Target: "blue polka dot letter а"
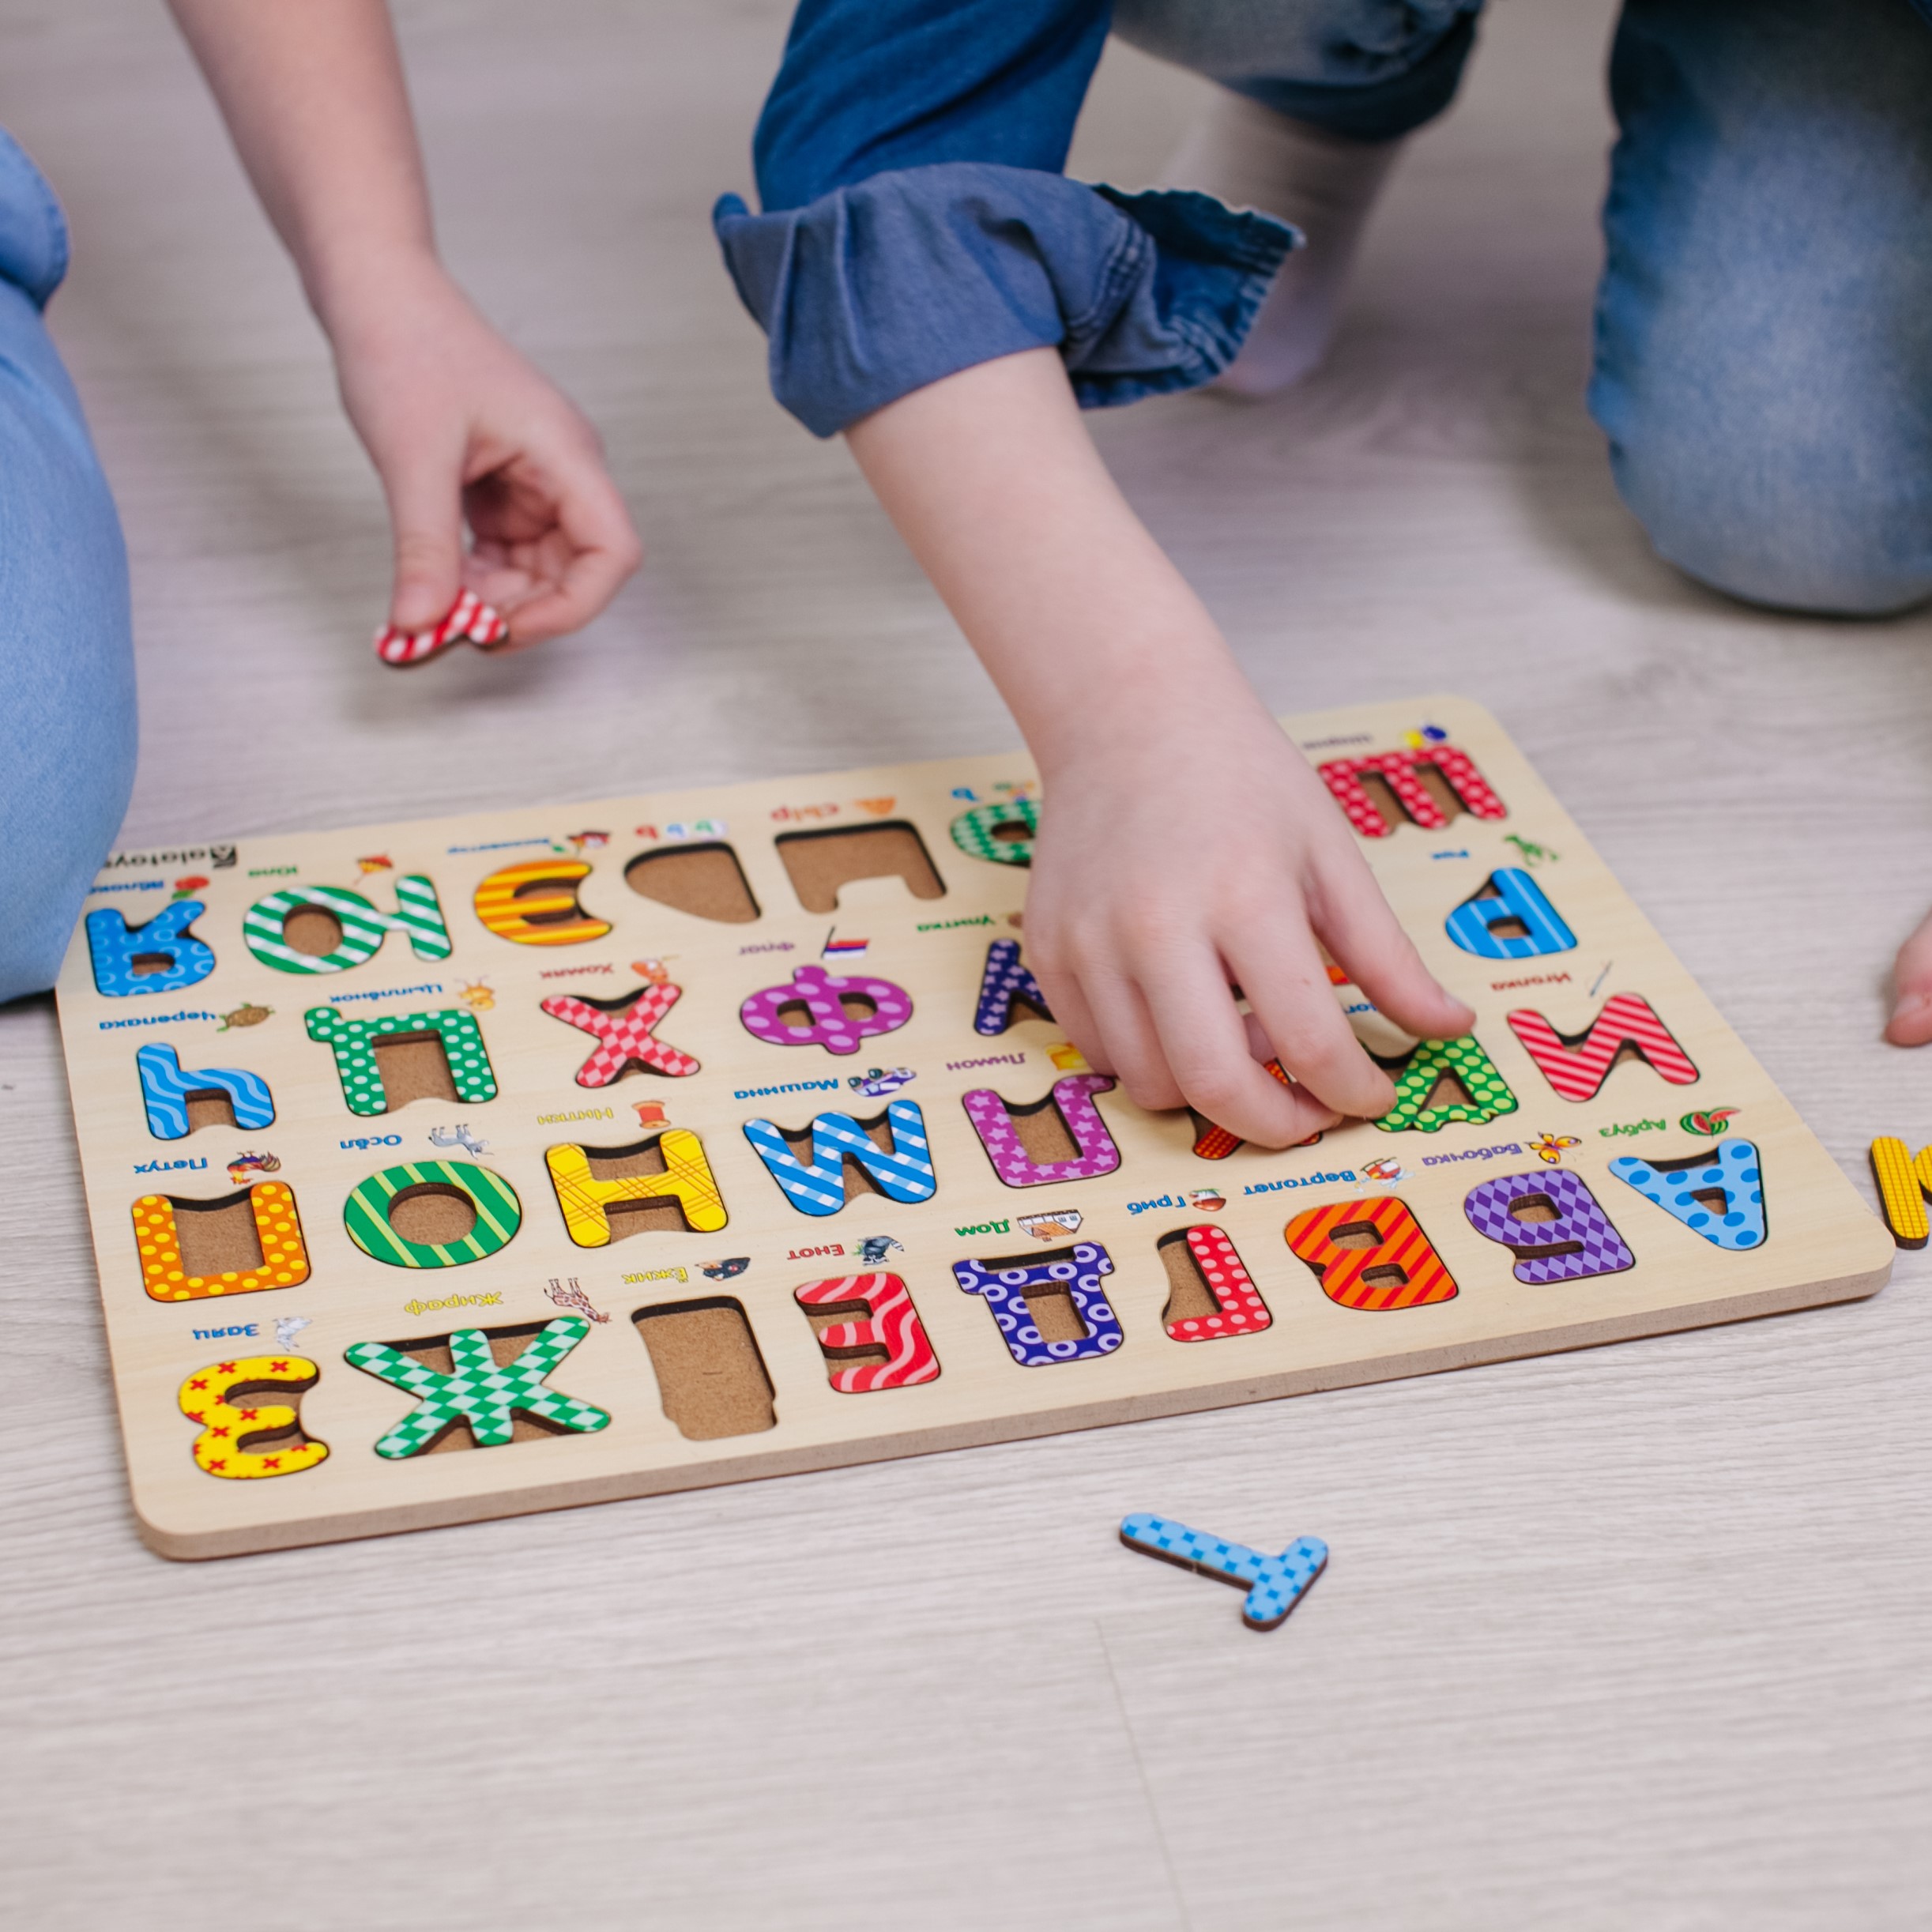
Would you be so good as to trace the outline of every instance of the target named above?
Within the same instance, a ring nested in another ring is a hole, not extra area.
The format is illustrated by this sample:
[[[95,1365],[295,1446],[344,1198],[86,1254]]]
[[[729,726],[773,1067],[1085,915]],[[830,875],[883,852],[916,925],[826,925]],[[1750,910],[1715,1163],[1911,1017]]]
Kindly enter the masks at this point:
[[[1478,957],[1501,960],[1516,959],[1573,950],[1577,940],[1529,873],[1520,868],[1505,868],[1493,872],[1482,889],[1452,912],[1445,925],[1448,936],[1460,948]]]
[[[1248,1589],[1242,1618],[1250,1628],[1265,1631],[1279,1626],[1317,1578],[1328,1561],[1328,1547],[1320,1538],[1303,1536],[1278,1555],[1269,1555],[1246,1546],[1226,1542],[1149,1513],[1128,1516],[1120,1526],[1121,1539],[1128,1547]]]
[[[1052,1018],[1034,975],[1021,963],[1021,946],[1018,940],[996,939],[989,947],[977,1006],[974,1030],[983,1036],[997,1036],[1013,1024],[1015,1005],[1032,1010],[1020,1017]]]
[[[140,1049],[136,1056],[149,1128],[153,1136],[167,1140],[183,1138],[191,1131],[186,1103],[191,1100],[225,1097],[229,1102],[235,1130],[254,1132],[273,1123],[275,1111],[269,1088],[260,1076],[248,1070],[211,1068],[190,1071],[182,1069],[175,1048],[153,1043]]]
[[[450,957],[452,948],[434,886],[426,876],[405,874],[397,879],[397,911],[382,913],[364,895],[346,889],[322,886],[297,886],[269,894],[251,907],[243,919],[243,937],[257,960],[279,971],[308,974],[334,974],[360,965],[376,955],[390,932],[405,935],[416,958],[438,961]],[[326,914],[335,921],[341,936],[331,951],[319,955],[289,946],[284,935],[289,917],[307,910]]]
[[[1738,1139],[1689,1154],[1679,1162],[1657,1165],[1633,1156],[1612,1159],[1611,1173],[1713,1245],[1729,1250],[1747,1250],[1763,1246],[1768,1235],[1758,1150],[1753,1143]]]
[[[456,1096],[465,1103],[481,1104],[494,1099],[499,1090],[476,1019],[464,1009],[450,1009],[387,1016],[379,1019],[348,1019],[335,1007],[310,1009],[304,1019],[311,1039],[332,1047],[345,1100],[352,1113],[375,1117],[390,1110],[377,1051],[381,1044],[440,1038]]]
[[[448,1338],[453,1372],[441,1373],[397,1348],[376,1342],[356,1343],[345,1351],[350,1365],[420,1398],[420,1406],[390,1429],[375,1444],[376,1454],[395,1460],[424,1452],[458,1422],[467,1422],[476,1448],[503,1446],[513,1441],[514,1414],[520,1412],[562,1432],[594,1433],[605,1428],[612,1419],[608,1412],[544,1386],[545,1379],[587,1335],[590,1324],[581,1316],[552,1320],[507,1364],[496,1361],[488,1335],[479,1329],[458,1330]]]
[[[890,1102],[884,1117],[893,1143],[891,1151],[877,1145],[859,1121],[843,1113],[830,1112],[815,1116],[810,1124],[812,1160],[809,1166],[800,1160],[776,1125],[760,1118],[745,1124],[744,1134],[793,1206],[806,1215],[827,1217],[846,1206],[845,1162],[855,1162],[890,1200],[910,1203],[932,1198],[937,1187],[921,1109],[915,1102],[898,1100]]]
[[[213,949],[187,930],[206,908],[198,901],[186,898],[170,905],[146,925],[130,928],[118,908],[101,908],[88,913],[85,922],[96,985],[104,996],[123,997],[175,992],[199,982],[213,972],[217,961]]]
[[[1083,1242],[1049,1260],[998,1269],[971,1259],[954,1264],[955,1275],[963,1292],[981,1296],[990,1306],[1013,1358],[1023,1367],[1039,1366],[1105,1355],[1119,1349],[1125,1337],[1102,1288],[1102,1279],[1113,1271],[1113,1264],[1103,1246]],[[1085,1332],[1076,1337],[1046,1340],[1028,1300],[1029,1290],[1041,1294],[1065,1293]]]

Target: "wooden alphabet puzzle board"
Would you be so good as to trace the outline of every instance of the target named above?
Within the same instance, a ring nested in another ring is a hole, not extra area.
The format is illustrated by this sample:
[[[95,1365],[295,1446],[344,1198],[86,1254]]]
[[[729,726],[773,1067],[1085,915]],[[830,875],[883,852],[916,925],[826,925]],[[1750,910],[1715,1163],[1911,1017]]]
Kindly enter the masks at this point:
[[[1024,758],[1004,755],[115,857],[104,871],[65,966],[58,999],[135,1505],[145,1538],[169,1556],[208,1557],[683,1488],[1230,1404],[1738,1319],[1874,1292],[1889,1273],[1890,1240],[1491,717],[1467,702],[1435,698],[1291,720],[1430,968],[1478,1015],[1467,1039],[1407,1041],[1343,981],[1334,992],[1398,1083],[1395,1112],[1279,1153],[1241,1145],[1207,1121],[1139,1112],[1040,1009],[1020,917],[1040,803]]]

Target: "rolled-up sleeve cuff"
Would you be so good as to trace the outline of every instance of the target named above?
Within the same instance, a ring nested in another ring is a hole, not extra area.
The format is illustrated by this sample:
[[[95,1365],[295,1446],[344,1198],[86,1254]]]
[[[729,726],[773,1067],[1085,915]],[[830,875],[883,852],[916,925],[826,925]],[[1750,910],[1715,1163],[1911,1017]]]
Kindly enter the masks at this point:
[[[1199,192],[1158,190],[1131,195],[1030,169],[951,162],[885,173],[827,194],[801,208],[754,216],[735,195],[717,203],[714,224],[740,297],[769,336],[770,381],[778,400],[815,434],[827,437],[899,397],[962,369],[1026,348],[1059,348],[1082,407],[1112,406],[1204,383],[1231,362],[1281,262],[1301,239],[1295,230],[1262,213],[1233,211]]]

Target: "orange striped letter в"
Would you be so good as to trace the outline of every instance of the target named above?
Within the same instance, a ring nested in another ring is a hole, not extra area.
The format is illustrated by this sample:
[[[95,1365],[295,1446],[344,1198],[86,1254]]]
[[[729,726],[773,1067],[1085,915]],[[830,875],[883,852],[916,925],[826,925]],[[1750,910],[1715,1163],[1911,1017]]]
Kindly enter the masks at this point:
[[[1457,1294],[1457,1286],[1406,1203],[1395,1196],[1378,1196],[1311,1209],[1292,1219],[1285,1230],[1287,1245],[1314,1271],[1327,1297],[1346,1308],[1369,1311],[1399,1310],[1448,1301]]]

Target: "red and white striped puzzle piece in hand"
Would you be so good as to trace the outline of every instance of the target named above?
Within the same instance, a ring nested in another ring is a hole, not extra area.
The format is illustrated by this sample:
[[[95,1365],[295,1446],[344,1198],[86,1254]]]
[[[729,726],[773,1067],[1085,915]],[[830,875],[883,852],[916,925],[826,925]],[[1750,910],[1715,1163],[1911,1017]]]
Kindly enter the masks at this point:
[[[387,625],[376,634],[374,649],[383,664],[396,668],[410,668],[427,661],[464,640],[487,649],[502,642],[507,636],[507,623],[493,607],[465,589],[443,618],[433,629],[412,634]]]

